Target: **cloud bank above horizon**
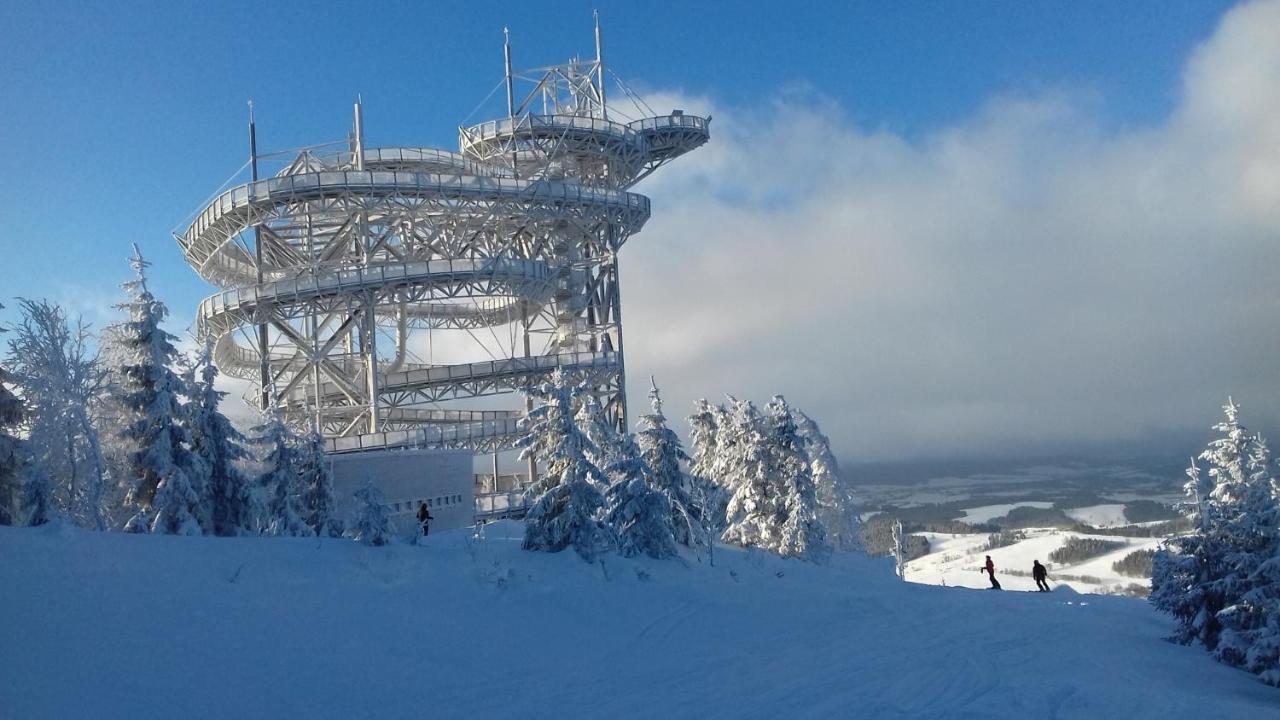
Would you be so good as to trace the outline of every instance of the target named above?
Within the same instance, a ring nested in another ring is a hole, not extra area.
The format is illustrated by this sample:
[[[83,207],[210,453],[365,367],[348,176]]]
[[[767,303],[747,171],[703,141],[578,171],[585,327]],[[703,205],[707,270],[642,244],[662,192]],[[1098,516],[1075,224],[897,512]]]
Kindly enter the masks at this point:
[[[643,407],[648,374],[656,374],[672,415],[684,414],[694,399],[731,393],[763,402],[779,391],[819,420],[843,458],[876,461],[929,457],[1017,455],[1132,443],[1135,451],[1168,438],[1206,432],[1229,393],[1242,403],[1248,424],[1266,431],[1280,426],[1280,101],[1280,1],[1236,7],[1186,62],[1178,108],[1155,127],[1113,127],[1100,100],[1080,90],[1047,91],[1032,97],[995,97],[967,121],[910,138],[853,122],[854,112],[807,88],[786,89],[749,108],[674,93],[647,93],[651,106],[714,115],[712,143],[656,174],[638,189],[653,198],[653,219],[623,252],[622,272],[631,407]]]

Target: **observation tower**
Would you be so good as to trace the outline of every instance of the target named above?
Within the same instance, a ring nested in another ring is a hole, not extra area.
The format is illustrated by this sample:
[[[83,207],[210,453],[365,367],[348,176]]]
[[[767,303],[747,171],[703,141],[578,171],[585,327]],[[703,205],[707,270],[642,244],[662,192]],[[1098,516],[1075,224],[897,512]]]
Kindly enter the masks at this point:
[[[320,428],[334,454],[408,447],[458,449],[494,454],[512,448],[528,402],[520,395],[557,368],[588,381],[619,428],[626,424],[623,335],[618,266],[620,248],[650,217],[649,199],[629,189],[657,168],[708,141],[709,118],[652,112],[619,82],[615,85],[641,111],[633,116],[605,99],[612,75],[603,62],[597,21],[594,58],[513,73],[509,41],[504,43],[506,115],[459,129],[458,151],[417,147],[368,147],[360,102],[355,105],[354,128],[346,141],[259,155],[251,114],[248,181],[219,192],[176,237],[191,267],[220,289],[197,309],[197,335],[214,343],[216,363],[225,374],[254,382],[253,404],[276,409],[297,426]]]

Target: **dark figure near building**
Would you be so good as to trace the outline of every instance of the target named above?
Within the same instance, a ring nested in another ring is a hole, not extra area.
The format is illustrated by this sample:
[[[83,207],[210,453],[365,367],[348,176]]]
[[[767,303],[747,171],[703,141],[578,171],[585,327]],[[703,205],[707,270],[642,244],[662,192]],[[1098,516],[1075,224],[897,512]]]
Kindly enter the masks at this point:
[[[1037,585],[1038,591],[1046,592],[1050,591],[1047,581],[1047,570],[1038,560],[1034,560],[1032,575]]]
[[[429,533],[429,527],[430,521],[434,519],[429,511],[425,502],[421,502],[417,514],[417,518],[422,528],[422,535],[426,537]]]
[[[1000,583],[995,579],[994,574],[995,566],[990,556],[986,556],[985,566],[979,571],[988,573],[991,584],[991,589],[1001,589]]]

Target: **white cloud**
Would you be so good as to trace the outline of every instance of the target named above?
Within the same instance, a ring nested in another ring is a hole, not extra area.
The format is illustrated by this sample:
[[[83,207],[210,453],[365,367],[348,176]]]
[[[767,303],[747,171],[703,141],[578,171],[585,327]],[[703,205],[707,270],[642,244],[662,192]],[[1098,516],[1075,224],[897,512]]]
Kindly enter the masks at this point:
[[[1280,2],[1235,8],[1186,64],[1182,101],[1159,127],[1113,129],[1098,99],[1069,93],[993,98],[974,118],[914,140],[855,126],[840,106],[810,91],[789,89],[759,107],[726,107],[705,98],[650,94],[651,105],[714,114],[712,143],[656,174],[639,189],[653,197],[653,219],[623,254],[623,284],[632,403],[643,403],[642,376],[656,373],[676,412],[698,397],[732,392],[762,400],[780,391],[819,418],[845,456],[867,459],[1071,449],[1099,441],[1140,441],[1206,429],[1232,392],[1256,427],[1275,428],[1280,416],[1280,95]]]

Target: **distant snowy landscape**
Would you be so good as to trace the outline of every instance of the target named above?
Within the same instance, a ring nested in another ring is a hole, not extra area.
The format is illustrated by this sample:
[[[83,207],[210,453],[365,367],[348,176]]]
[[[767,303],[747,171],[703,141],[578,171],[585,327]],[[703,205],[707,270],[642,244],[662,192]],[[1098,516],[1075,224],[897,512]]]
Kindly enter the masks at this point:
[[[483,540],[461,530],[431,537],[422,547],[405,544],[374,548],[338,539],[177,537],[88,532],[63,525],[0,529],[0,638],[0,716],[19,718],[88,717],[170,718],[287,717],[741,717],[1008,718],[1260,718],[1274,714],[1280,695],[1247,673],[1214,662],[1202,650],[1165,642],[1173,622],[1138,600],[1080,595],[1063,586],[1046,595],[921,586],[896,580],[889,560],[838,553],[826,566],[721,546],[715,564],[610,557],[590,565],[573,553],[523,553],[521,523],[485,526]]]

